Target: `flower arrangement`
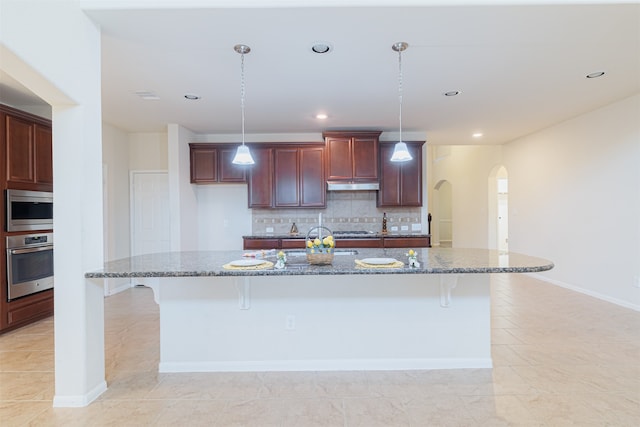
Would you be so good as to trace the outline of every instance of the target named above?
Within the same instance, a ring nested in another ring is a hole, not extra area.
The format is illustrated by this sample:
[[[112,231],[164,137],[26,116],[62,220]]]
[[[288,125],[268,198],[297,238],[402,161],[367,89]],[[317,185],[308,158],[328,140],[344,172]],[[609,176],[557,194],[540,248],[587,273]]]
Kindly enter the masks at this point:
[[[316,238],[313,240],[307,240],[306,244],[311,253],[332,252],[330,251],[323,251],[324,248],[328,248],[330,249],[335,247],[335,243],[334,239],[332,235],[328,235],[321,240],[320,238]]]
[[[332,263],[334,255],[335,241],[330,230],[328,228],[320,226],[321,227],[315,227],[308,231],[305,246],[306,244],[306,249],[307,259],[310,264],[325,265]],[[310,236],[314,230],[318,230],[318,237],[312,238]],[[327,230],[328,234],[324,237],[322,237],[321,229]]]
[[[420,263],[417,260],[417,253],[412,249],[410,249],[407,254],[408,258],[409,267],[416,268],[420,267]]]
[[[279,251],[277,254],[277,260],[275,266],[275,268],[281,269],[285,267],[285,264],[287,259],[286,255],[283,251]]]

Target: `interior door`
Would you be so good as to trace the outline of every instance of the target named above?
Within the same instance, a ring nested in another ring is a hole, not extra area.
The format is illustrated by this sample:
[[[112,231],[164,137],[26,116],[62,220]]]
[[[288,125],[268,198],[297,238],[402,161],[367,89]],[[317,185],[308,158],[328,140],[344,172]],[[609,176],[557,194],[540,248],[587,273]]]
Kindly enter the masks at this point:
[[[133,171],[131,175],[131,195],[132,241],[131,256],[136,255],[170,251],[170,220],[168,174],[164,172],[147,172]]]

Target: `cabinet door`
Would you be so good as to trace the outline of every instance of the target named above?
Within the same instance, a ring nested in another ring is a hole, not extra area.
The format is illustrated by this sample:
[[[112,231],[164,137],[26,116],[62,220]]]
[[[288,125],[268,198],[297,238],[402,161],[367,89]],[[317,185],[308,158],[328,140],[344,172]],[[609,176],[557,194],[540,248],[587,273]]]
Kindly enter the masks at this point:
[[[274,195],[275,207],[298,207],[300,204],[300,198],[298,181],[299,173],[298,148],[276,148],[274,151],[274,177]]]
[[[345,137],[326,137],[327,175],[327,180],[351,180],[353,174],[352,163],[351,138]]]
[[[305,249],[305,240],[304,238],[301,238],[297,239],[281,239],[281,249]]]
[[[365,239],[336,239],[336,247],[339,248],[381,248],[383,247],[381,238],[369,238]]]
[[[7,163],[6,178],[8,182],[29,183],[35,182],[34,163],[34,127],[31,122],[15,117],[8,115],[6,117],[6,153]]]
[[[192,147],[190,152],[191,158],[191,183],[208,183],[217,182],[217,150],[214,148],[194,148]]]
[[[249,167],[248,204],[250,208],[271,208],[273,205],[272,197],[273,177],[274,166],[273,165],[273,148],[251,148],[251,152],[256,164]]]
[[[416,207],[422,206],[422,146],[423,142],[407,142],[408,149],[413,158],[411,161],[398,163],[389,161],[396,143],[380,143],[380,189],[377,196],[377,207],[409,206]]]
[[[280,239],[250,239],[245,238],[243,241],[243,249],[246,250],[274,249],[278,249],[280,246]]]
[[[377,203],[379,207],[401,206],[401,180],[400,180],[402,164],[389,161],[393,152],[394,144],[381,144],[380,149],[380,188],[377,195]]]
[[[352,142],[353,180],[378,180],[378,138],[368,137],[353,137]]]
[[[247,169],[251,167],[246,165],[237,165],[232,163],[238,147],[228,148],[220,148],[218,151],[218,182],[246,182]]]
[[[384,248],[419,248],[430,247],[430,237],[384,237]]]
[[[401,170],[400,197],[400,204],[403,206],[412,206],[417,207],[422,206],[422,154],[421,145],[413,144],[408,144],[409,151],[413,158],[411,161],[402,163]]]
[[[324,175],[324,149],[321,147],[311,147],[307,148],[301,148],[299,151],[300,169],[299,173],[300,207],[326,207],[326,187]]]
[[[35,138],[35,180],[37,184],[53,184],[53,169],[52,146],[52,132],[51,128],[36,124],[34,136]]]

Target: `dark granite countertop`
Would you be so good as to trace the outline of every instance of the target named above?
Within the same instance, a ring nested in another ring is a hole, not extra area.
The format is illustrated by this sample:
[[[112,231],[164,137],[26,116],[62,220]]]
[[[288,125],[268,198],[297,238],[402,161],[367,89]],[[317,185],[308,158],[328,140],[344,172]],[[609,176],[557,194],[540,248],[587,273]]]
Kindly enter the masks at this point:
[[[419,268],[408,268],[406,249],[357,249],[357,254],[335,254],[332,265],[308,265],[303,250],[288,250],[288,261],[285,269],[246,270],[229,270],[222,267],[229,262],[241,259],[244,251],[210,251],[172,252],[142,255],[104,263],[104,269],[86,273],[85,278],[167,277],[230,276],[314,275],[398,274],[449,274],[472,273],[520,273],[545,271],[553,268],[553,262],[544,259],[515,253],[502,254],[496,250],[452,248],[421,248],[416,250],[418,260],[421,264]],[[364,269],[355,265],[355,259],[382,258],[394,258],[404,262],[405,266],[401,268],[378,268]],[[264,259],[275,262],[275,255]],[[294,256],[295,251],[301,255]]]

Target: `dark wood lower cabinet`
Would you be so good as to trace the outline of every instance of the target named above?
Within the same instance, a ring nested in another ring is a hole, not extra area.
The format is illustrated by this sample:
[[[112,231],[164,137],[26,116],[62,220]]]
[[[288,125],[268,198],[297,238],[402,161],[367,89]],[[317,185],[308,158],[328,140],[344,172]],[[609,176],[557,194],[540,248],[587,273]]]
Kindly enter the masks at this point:
[[[243,249],[246,250],[272,249],[276,249],[280,247],[280,239],[243,239]]]
[[[359,239],[336,239],[336,248],[340,249],[353,248],[422,248],[431,247],[430,242],[430,236],[406,237],[385,237],[379,237]],[[245,250],[249,249],[253,250],[266,249],[305,249],[305,238],[275,238],[261,239],[243,238],[243,247]]]
[[[430,243],[430,239],[429,235],[424,237],[383,237],[384,248],[420,248],[431,247]]]
[[[0,321],[0,333],[8,331],[28,324],[40,319],[54,315],[54,301],[53,294],[54,290],[48,290],[9,302],[3,300],[0,304],[0,313],[2,313]]]
[[[336,239],[336,247],[339,248],[382,248],[382,238],[375,238],[371,239]]]

